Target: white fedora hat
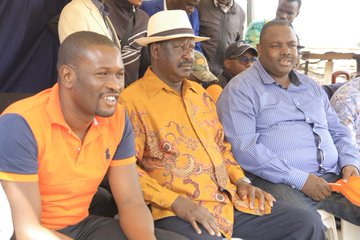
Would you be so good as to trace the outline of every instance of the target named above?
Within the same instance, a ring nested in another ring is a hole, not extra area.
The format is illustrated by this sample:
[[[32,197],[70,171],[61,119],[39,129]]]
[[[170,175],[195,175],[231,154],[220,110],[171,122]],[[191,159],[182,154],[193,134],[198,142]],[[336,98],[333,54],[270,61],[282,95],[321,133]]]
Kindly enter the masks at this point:
[[[141,45],[145,46],[150,43],[163,41],[173,39],[185,37],[189,37],[194,38],[196,42],[207,40],[210,38],[204,37],[195,36],[191,24],[185,11],[183,10],[168,10],[158,12],[150,17],[148,24],[147,33],[147,37],[138,38],[134,41]]]

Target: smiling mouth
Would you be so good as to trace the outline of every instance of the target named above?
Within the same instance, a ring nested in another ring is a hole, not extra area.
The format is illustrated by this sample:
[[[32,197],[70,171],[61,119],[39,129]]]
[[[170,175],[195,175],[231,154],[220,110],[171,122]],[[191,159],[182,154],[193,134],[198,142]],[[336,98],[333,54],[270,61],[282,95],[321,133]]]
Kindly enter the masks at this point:
[[[117,103],[118,99],[118,95],[105,95],[107,96],[102,96],[101,99],[105,100],[109,105],[113,105]]]

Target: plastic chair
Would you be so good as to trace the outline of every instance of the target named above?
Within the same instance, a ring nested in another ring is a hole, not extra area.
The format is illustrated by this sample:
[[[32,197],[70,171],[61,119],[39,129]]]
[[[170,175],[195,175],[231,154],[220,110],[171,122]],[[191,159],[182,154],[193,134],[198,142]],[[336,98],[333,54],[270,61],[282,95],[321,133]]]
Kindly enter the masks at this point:
[[[360,226],[358,226],[344,220],[341,220],[341,232],[342,240],[358,240],[360,237]]]
[[[327,212],[322,210],[318,210],[318,212],[321,216],[321,218],[323,222],[324,225],[326,226],[327,230],[328,239],[331,240],[338,240],[338,237],[337,232],[335,219],[334,215],[331,214]],[[343,238],[342,240],[344,240]]]

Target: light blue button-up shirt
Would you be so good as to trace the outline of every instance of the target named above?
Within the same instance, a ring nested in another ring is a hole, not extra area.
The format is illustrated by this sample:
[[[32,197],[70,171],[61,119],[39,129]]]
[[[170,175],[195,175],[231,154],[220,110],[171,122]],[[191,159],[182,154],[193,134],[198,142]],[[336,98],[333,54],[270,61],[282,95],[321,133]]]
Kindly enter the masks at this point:
[[[265,70],[258,60],[252,67],[233,78],[223,91],[217,103],[219,117],[224,127],[226,139],[231,143],[234,156],[241,165],[243,169],[263,178],[275,183],[284,183],[301,190],[307,178],[310,173],[320,175],[326,172],[332,172],[338,174],[340,169],[347,165],[353,165],[360,169],[359,162],[360,156],[358,151],[351,143],[351,139],[348,130],[340,123],[336,114],[330,104],[327,96],[320,86],[307,76],[294,71],[290,73],[291,83],[286,90],[278,85]]]

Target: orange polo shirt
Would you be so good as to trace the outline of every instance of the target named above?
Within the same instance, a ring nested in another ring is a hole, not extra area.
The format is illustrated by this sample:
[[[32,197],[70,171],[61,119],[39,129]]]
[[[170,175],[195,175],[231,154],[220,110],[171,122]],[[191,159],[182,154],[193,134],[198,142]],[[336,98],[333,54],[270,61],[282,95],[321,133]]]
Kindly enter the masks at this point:
[[[236,192],[236,187],[233,183],[245,175],[231,153],[231,145],[224,141],[224,132],[217,116],[215,105],[213,100],[199,84],[186,80],[183,83],[181,96],[175,92],[155,75],[149,68],[142,79],[138,80],[124,90],[120,99],[125,105],[134,128],[137,163],[140,168],[140,180],[145,200],[151,204],[152,213],[155,220],[175,215],[171,209],[171,205],[179,195],[183,195],[201,204],[213,213],[222,232],[227,238],[231,238],[234,218],[234,207],[243,212],[260,215],[259,209],[249,210],[247,201],[241,201]],[[270,212],[269,206],[266,213]]]
[[[88,216],[88,207],[97,189],[109,166],[119,166],[129,164],[134,164],[135,160],[134,142],[131,124],[127,117],[123,106],[118,106],[113,116],[107,118],[95,117],[89,129],[83,142],[73,133],[64,119],[59,102],[59,88],[57,84],[52,88],[44,91],[32,97],[18,102],[10,106],[0,117],[0,179],[8,181],[27,182],[38,181],[41,195],[41,222],[45,227],[56,230],[76,224]]]

